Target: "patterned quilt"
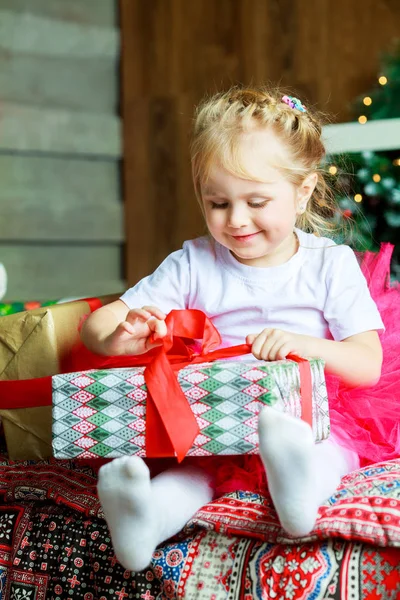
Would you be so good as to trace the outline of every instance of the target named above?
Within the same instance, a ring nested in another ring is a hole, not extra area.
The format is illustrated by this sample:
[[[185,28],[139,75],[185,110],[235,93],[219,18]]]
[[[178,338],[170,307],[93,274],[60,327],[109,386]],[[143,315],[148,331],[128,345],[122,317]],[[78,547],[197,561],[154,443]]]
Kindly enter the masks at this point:
[[[156,550],[150,568],[140,573],[125,571],[116,560],[110,541],[109,533],[95,493],[96,475],[89,467],[68,462],[0,463],[0,600],[127,600],[131,599],[160,600],[179,598],[206,600],[258,600],[272,598],[276,600],[395,600],[400,598],[400,459],[364,469],[344,477],[340,488],[321,509],[316,529],[306,538],[297,540],[286,537],[280,527],[269,498],[240,492],[224,496],[200,510],[181,533]]]

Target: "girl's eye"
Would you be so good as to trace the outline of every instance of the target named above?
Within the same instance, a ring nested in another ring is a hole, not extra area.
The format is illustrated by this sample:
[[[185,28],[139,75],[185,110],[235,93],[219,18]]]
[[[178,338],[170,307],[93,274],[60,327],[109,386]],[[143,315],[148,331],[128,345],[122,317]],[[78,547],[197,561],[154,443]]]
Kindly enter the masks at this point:
[[[266,206],[268,204],[269,200],[265,200],[261,202],[249,202],[249,206],[252,208],[262,208]]]
[[[228,207],[228,203],[226,202],[219,203],[213,202],[211,202],[211,208],[214,209],[224,209]]]
[[[248,206],[252,208],[262,208],[266,206],[268,204],[269,200],[268,199],[257,202],[248,201]],[[211,201],[210,203],[212,209],[224,209],[228,208],[229,204],[228,202],[215,202]]]

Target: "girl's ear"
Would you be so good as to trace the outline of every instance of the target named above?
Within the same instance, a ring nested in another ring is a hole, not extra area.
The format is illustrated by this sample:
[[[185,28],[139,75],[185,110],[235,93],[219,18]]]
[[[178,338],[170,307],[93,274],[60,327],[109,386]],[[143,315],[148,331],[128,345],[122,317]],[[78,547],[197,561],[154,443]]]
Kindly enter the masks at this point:
[[[305,211],[308,203],[317,184],[318,178],[317,173],[312,173],[306,177],[298,189],[297,202],[298,200],[298,213],[301,214]]]

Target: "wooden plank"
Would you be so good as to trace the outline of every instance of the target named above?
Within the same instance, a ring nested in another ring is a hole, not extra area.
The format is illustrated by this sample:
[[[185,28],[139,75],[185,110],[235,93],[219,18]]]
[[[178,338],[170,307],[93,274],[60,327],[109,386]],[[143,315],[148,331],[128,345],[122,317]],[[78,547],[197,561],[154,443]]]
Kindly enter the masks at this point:
[[[26,106],[19,104],[4,103],[1,107],[0,116],[0,150],[31,151],[57,153],[67,153],[119,158],[121,154],[120,129],[120,121],[117,116],[93,114],[88,112],[75,112]]]
[[[16,13],[28,13],[33,15],[56,19],[68,22],[105,27],[117,27],[117,0],[1,0],[1,7],[3,10],[12,11]]]
[[[204,232],[204,226],[190,180],[190,163],[188,153],[189,135],[194,106],[207,86],[214,87],[218,74],[218,84],[222,79],[228,85],[235,73],[236,64],[234,23],[238,24],[236,5],[229,0],[222,0],[217,3],[213,0],[195,2],[154,0],[151,10],[140,0],[121,0],[122,88],[124,143],[124,194],[127,236],[126,255],[126,274],[130,285],[152,271],[167,254],[181,246],[184,240]],[[191,31],[188,38],[185,31]]]
[[[0,155],[0,240],[5,241],[43,240],[52,241],[92,241],[123,242],[123,209],[120,197],[120,179],[119,164],[115,162],[95,161],[41,157]]]
[[[116,59],[119,52],[119,32],[117,28],[111,27],[102,27],[80,23],[68,22],[36,15],[26,12],[16,13],[11,10],[0,10],[0,47],[3,51],[28,53],[32,55],[41,56],[45,55],[79,57],[83,58],[96,57],[105,57]]]
[[[65,297],[78,297],[114,293],[118,293],[124,289],[124,285],[121,275],[121,249],[119,245],[76,245],[72,246],[64,245],[13,245],[0,243],[0,256],[8,275],[8,287],[4,301],[18,301],[55,299]]]
[[[390,150],[397,150],[400,146],[400,118],[395,119],[383,119],[375,121],[369,121],[363,125],[357,122],[328,125],[323,129],[323,135],[328,153],[330,154],[358,152],[371,150],[375,151]]]
[[[117,62],[113,59],[105,57],[97,58],[68,58],[56,56],[35,56],[10,52],[0,51],[0,101],[5,102],[18,103],[30,105],[84,111],[98,113],[118,113],[118,71]]]

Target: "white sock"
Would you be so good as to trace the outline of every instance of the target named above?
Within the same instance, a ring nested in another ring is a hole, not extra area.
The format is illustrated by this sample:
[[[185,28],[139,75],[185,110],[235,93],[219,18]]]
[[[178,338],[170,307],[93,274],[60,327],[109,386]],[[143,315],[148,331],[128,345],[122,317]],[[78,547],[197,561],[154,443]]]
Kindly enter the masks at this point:
[[[313,434],[310,426],[302,420],[266,407],[261,412],[259,418],[259,447],[262,460],[266,470],[269,490],[283,529],[293,536],[300,537],[309,533],[314,527],[320,505],[332,495],[338,486],[342,476],[351,470],[351,457],[355,466],[354,454],[346,451],[330,440],[318,444],[314,443]]]
[[[178,532],[202,505],[212,500],[213,494],[209,476],[200,470],[182,467],[167,471],[150,480],[149,469],[141,458],[132,456],[117,459],[103,466],[99,471],[98,494],[109,527],[116,556],[124,568],[134,571],[140,571],[148,566],[156,546]]]

